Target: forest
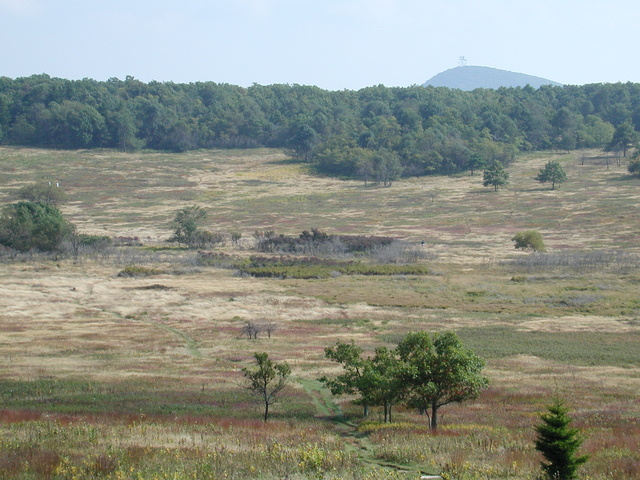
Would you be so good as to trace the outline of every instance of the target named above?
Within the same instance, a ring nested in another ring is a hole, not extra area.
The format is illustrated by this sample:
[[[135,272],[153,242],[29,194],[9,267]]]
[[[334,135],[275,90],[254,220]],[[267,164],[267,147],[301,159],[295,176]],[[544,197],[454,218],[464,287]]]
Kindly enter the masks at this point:
[[[499,161],[506,165],[520,152],[530,151],[602,148],[625,153],[630,135],[640,127],[640,84],[633,83],[505,88],[495,90],[479,89],[469,92],[441,87],[398,87],[372,86],[358,90],[328,91],[312,86],[279,84],[266,86],[255,84],[247,88],[211,82],[181,84],[154,81],[146,83],[129,76],[123,80],[112,78],[106,81],[61,79],[43,74],[13,79],[0,76],[0,144],[65,149],[115,148],[125,152],[143,149],[178,152],[208,148],[243,148],[266,147],[287,148],[296,159],[312,163],[318,172],[332,176],[369,178],[383,166],[384,174],[376,179],[387,184],[399,175],[410,176],[456,173],[477,168],[478,162]]]

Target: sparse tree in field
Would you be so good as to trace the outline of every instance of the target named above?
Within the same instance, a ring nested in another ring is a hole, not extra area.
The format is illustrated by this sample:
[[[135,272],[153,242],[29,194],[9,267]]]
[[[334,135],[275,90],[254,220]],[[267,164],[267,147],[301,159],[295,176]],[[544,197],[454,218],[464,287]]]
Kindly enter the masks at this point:
[[[541,235],[538,231],[533,230],[529,230],[516,233],[512,240],[515,244],[515,249],[530,250],[536,252],[543,252],[546,248],[544,244],[543,239]]]
[[[184,208],[177,212],[173,222],[174,234],[171,241],[186,245],[190,248],[195,248],[203,239],[203,231],[199,229],[200,223],[206,218],[207,212],[202,207],[196,206],[192,206]]]
[[[489,381],[480,374],[484,364],[478,357],[463,346],[452,331],[430,336],[426,331],[407,335],[394,350],[379,347],[371,357],[363,357],[361,348],[352,343],[339,343],[334,347],[325,349],[326,357],[343,365],[343,373],[331,379],[324,377],[320,380],[336,395],[359,394],[358,404],[366,406],[383,406],[385,423],[392,420],[392,406],[403,400],[425,413],[430,412],[430,428],[437,429],[439,408],[452,402],[463,402],[477,397]]]
[[[483,185],[486,187],[493,186],[495,191],[498,191],[499,188],[508,184],[509,173],[505,169],[501,162],[495,160],[489,166],[483,173]]]
[[[440,408],[451,403],[458,403],[477,398],[482,390],[488,386],[488,379],[481,374],[484,363],[478,356],[463,346],[454,331],[439,333],[432,336],[425,332],[408,333],[396,348],[403,370],[402,376],[404,385],[409,389],[408,404],[424,413],[429,413],[430,428],[435,430],[438,426],[438,413]]]
[[[395,352],[382,347],[376,349],[374,355],[370,357],[363,357],[361,348],[352,343],[339,343],[335,347],[325,349],[325,356],[343,365],[343,373],[331,379],[324,377],[320,379],[331,391],[335,395],[356,394],[360,396],[356,402],[364,407],[364,415],[367,416],[369,406],[383,406],[384,412],[384,421],[388,424],[391,420],[392,408],[403,395],[405,390],[399,372],[399,363]]]
[[[555,185],[565,182],[567,178],[566,174],[563,169],[559,162],[555,161],[549,161],[542,170],[541,169],[535,179],[541,183],[552,183],[552,190],[555,190]]]
[[[394,350],[390,350],[385,347],[380,347],[375,350],[374,356],[365,363],[362,381],[363,385],[363,391],[367,392],[368,398],[372,405],[379,405],[383,406],[384,423],[391,423],[392,419],[392,407],[400,401],[404,396],[406,392],[406,387],[400,374],[401,368],[401,364]]]
[[[250,321],[247,321],[243,327],[242,329],[242,333],[248,337],[250,339],[257,339],[258,336],[261,331],[261,329],[259,325],[254,322]]]
[[[24,186],[17,191],[19,198],[27,201],[44,203],[56,206],[65,201],[67,197],[63,189],[59,187],[59,183],[44,182]]]
[[[74,232],[74,226],[65,219],[60,211],[53,205],[47,203],[22,201],[15,204],[5,206],[0,216],[0,244],[21,251],[37,250],[42,251],[53,251],[59,248],[62,242]]]
[[[535,442],[535,448],[543,454],[545,461],[541,463],[546,480],[572,480],[578,478],[576,472],[579,466],[585,463],[588,459],[587,455],[578,456],[577,452],[583,442],[578,429],[569,427],[572,420],[568,413],[568,409],[560,399],[555,399],[553,403],[547,407],[548,412],[541,415],[541,423],[535,427],[537,438]]]
[[[372,404],[373,400],[369,397],[365,383],[363,379],[366,360],[362,356],[363,350],[352,341],[349,343],[338,342],[334,347],[329,347],[325,348],[325,357],[334,361],[342,365],[343,371],[344,372],[332,378],[323,377],[319,380],[328,387],[333,395],[337,395],[356,394],[361,395],[357,402],[364,407],[364,417],[368,416],[368,407]]]
[[[257,368],[254,370],[244,367],[242,371],[248,382],[247,388],[254,394],[261,398],[264,406],[264,414],[263,419],[267,423],[269,414],[269,407],[276,402],[276,396],[286,387],[291,371],[289,366],[286,362],[278,363],[273,362],[269,357],[267,353],[255,353],[254,356]]]
[[[238,246],[239,242],[242,237],[242,233],[237,231],[231,231],[230,234],[233,245]]]

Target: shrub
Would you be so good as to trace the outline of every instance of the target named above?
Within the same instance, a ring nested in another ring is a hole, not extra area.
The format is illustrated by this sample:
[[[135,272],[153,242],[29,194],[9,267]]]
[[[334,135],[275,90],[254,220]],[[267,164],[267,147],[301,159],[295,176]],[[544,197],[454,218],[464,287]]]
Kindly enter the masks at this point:
[[[543,252],[546,248],[543,241],[542,237],[540,233],[534,230],[525,231],[519,232],[511,239],[515,244],[515,249],[531,250],[537,252]]]
[[[62,242],[73,233],[74,229],[73,225],[67,221],[56,207],[48,203],[36,202],[26,202],[22,201],[5,207],[0,218],[0,244],[23,252],[31,250],[50,251],[57,250]]]
[[[24,200],[34,202],[46,203],[54,206],[64,202],[67,198],[66,193],[57,185],[59,184],[53,185],[49,182],[47,183],[38,183],[25,186],[18,190],[18,197]]]
[[[145,277],[154,275],[158,275],[164,273],[163,271],[157,269],[140,266],[135,265],[131,265],[126,267],[118,273],[117,277]]]

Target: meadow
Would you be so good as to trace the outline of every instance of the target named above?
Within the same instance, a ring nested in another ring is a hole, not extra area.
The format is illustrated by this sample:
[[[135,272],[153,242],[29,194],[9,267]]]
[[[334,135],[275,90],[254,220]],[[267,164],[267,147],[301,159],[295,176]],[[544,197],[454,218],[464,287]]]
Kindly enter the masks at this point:
[[[533,153],[518,157],[509,168],[510,185],[497,192],[482,186],[481,174],[401,179],[388,188],[314,175],[305,164],[293,162],[280,150],[205,150],[186,153],[39,150],[0,147],[0,205],[12,202],[19,187],[38,181],[59,182],[69,198],[60,208],[81,233],[137,239],[138,246],[116,246],[71,255],[1,254],[0,356],[0,479],[269,479],[282,478],[417,479],[422,474],[440,474],[449,479],[536,479],[540,458],[533,445],[535,424],[554,394],[565,399],[586,440],[582,450],[592,456],[581,472],[583,479],[640,479],[640,243],[640,182],[600,151]],[[353,339],[368,351],[380,345],[394,346],[407,332],[452,330],[486,362],[490,386],[476,401],[443,407],[438,433],[429,432],[427,418],[399,408],[391,425],[383,425],[377,408],[367,420],[348,398],[334,398],[317,380],[338,370],[324,356],[324,348]],[[257,276],[236,267],[256,253],[253,232],[269,230],[292,236],[313,228],[335,235],[394,236],[403,249],[338,259],[368,265],[367,270],[327,268],[321,274]],[[293,375],[267,423],[261,421],[261,404],[244,388],[241,367],[250,366],[254,351],[291,364]],[[223,235],[226,241],[211,251],[234,259],[227,265],[203,261],[203,255],[168,243],[174,213],[193,204],[208,209],[204,228]],[[541,232],[548,250],[538,255],[515,250],[511,239],[516,232],[533,229]],[[549,159],[561,162],[569,180],[553,191],[533,178]],[[250,339],[241,333],[247,321],[275,324],[273,335]],[[411,270],[400,272],[389,262],[401,258],[411,252]],[[231,242],[231,231],[243,234],[238,243]]]

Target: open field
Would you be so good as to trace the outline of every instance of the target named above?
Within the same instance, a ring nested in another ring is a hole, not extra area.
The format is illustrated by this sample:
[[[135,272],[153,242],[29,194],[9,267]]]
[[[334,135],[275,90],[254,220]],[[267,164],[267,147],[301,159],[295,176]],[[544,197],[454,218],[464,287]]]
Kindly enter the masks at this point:
[[[583,471],[588,479],[639,479],[640,471],[640,181],[595,151],[568,154],[552,153],[523,155],[510,168],[510,186],[498,192],[482,187],[481,175],[402,179],[389,188],[363,186],[362,182],[313,177],[305,165],[290,162],[280,150],[201,151],[177,155],[145,152],[130,154],[108,151],[53,151],[0,148],[0,204],[12,202],[17,188],[35,181],[59,181],[70,198],[60,209],[83,233],[140,238],[145,246],[115,248],[74,259],[31,256],[5,257],[0,266],[2,293],[0,300],[0,478],[374,478],[419,478],[419,473],[444,473],[455,479],[535,479],[540,459],[533,448],[533,425],[553,394],[565,398],[587,439],[583,448],[593,456]],[[392,345],[409,331],[454,329],[464,342],[486,360],[491,386],[476,402],[443,407],[440,434],[429,434],[426,419],[401,409],[392,428],[361,420],[358,409],[324,390],[316,378],[336,370],[323,356],[325,346],[352,339],[370,350],[379,345]],[[337,275],[323,279],[252,278],[201,263],[197,253],[165,246],[175,211],[195,203],[209,210],[205,228],[221,233],[242,232],[241,245],[225,244],[218,251],[243,257],[254,253],[252,231],[268,229],[291,235],[316,227],[331,234],[390,235],[421,251],[430,275]],[[260,422],[260,405],[243,390],[241,371],[257,350],[290,363],[294,377],[266,426]],[[511,238],[518,230],[540,230],[549,252],[538,257],[514,250]],[[540,168],[551,159],[561,161],[569,180],[555,191],[532,180]],[[246,339],[241,333],[245,321],[266,321],[278,326],[271,338]],[[130,278],[117,275],[130,264],[156,269],[153,276]]]

